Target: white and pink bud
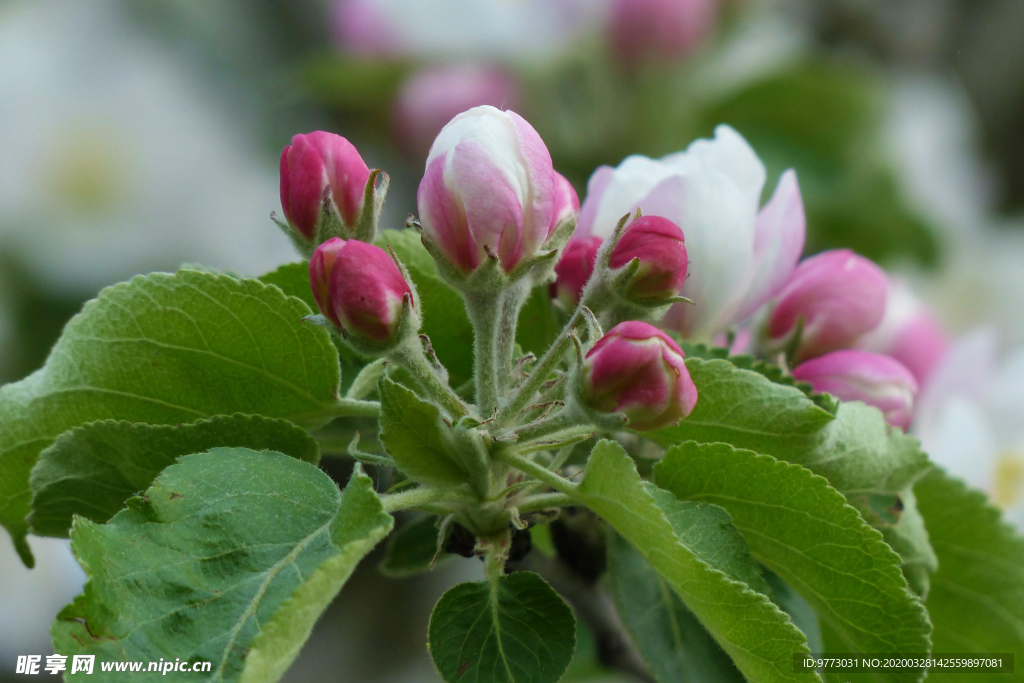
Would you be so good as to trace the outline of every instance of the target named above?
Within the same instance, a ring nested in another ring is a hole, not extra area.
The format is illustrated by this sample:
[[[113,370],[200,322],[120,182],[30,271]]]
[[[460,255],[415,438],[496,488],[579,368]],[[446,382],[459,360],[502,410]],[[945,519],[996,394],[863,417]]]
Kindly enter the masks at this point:
[[[405,153],[421,158],[427,154],[432,142],[445,125],[460,113],[480,105],[499,107],[518,108],[521,97],[519,85],[510,73],[502,69],[476,64],[468,64],[433,67],[415,73],[400,88],[393,110],[393,117],[396,139]]]
[[[566,311],[573,311],[578,304],[583,291],[594,271],[597,255],[602,243],[601,239],[597,237],[574,238],[569,241],[555,267],[556,280],[551,286],[552,296],[558,300]]]
[[[888,284],[886,275],[876,264],[848,250],[832,250],[810,257],[799,264],[777,298],[767,323],[768,345],[779,347],[788,345],[795,334],[800,333],[799,344],[794,356],[796,363],[833,351],[853,347],[861,337],[879,325],[885,312]]]
[[[881,323],[860,341],[859,347],[865,350],[890,356],[904,365],[914,376],[920,386],[924,387],[949,350],[950,342],[948,334],[933,313],[907,286],[899,282],[891,282],[884,316]]]
[[[390,255],[379,247],[359,241],[331,238],[318,247],[311,258],[309,269],[311,286],[315,300],[322,314],[341,331],[345,337],[357,350],[384,349],[397,343],[403,323],[409,314],[415,315],[414,294],[402,271]]]
[[[612,47],[620,59],[630,64],[647,61],[670,62],[689,54],[708,37],[714,28],[717,12],[718,0],[614,0],[611,8],[609,26],[609,37]]]
[[[682,230],[674,222],[659,216],[643,216],[631,222],[611,249],[609,265],[614,270],[627,267],[636,259],[637,268],[622,285],[621,296],[628,301],[657,304],[666,303],[678,295],[686,280],[689,263]]]
[[[839,350],[810,360],[800,364],[793,371],[793,378],[810,384],[815,391],[828,393],[844,401],[860,401],[878,408],[890,424],[906,430],[913,418],[913,404],[918,391],[918,384],[911,372],[898,361],[885,355],[856,350]]]
[[[555,175],[549,152],[537,132],[519,114],[481,105],[460,114],[443,128],[430,149],[425,174],[419,186],[417,200],[424,242],[439,261],[443,273],[457,273],[460,277],[472,274],[489,258],[496,258],[503,272],[508,273],[534,258],[546,240],[555,215]]]
[[[697,402],[697,391],[685,365],[683,351],[666,333],[644,322],[628,321],[615,326],[596,343],[585,356],[580,375],[579,394],[583,407],[599,414],[624,414],[630,428],[638,430],[653,430],[677,423],[692,412]]]

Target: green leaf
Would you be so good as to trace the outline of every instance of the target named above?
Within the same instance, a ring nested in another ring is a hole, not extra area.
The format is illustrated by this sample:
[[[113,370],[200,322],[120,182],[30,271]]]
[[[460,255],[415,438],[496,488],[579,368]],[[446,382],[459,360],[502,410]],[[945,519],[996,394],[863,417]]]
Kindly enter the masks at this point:
[[[807,637],[809,649],[814,653],[819,653],[824,651],[821,629],[818,614],[811,605],[776,574],[766,569],[765,576],[775,601],[792,619],[794,623]]]
[[[107,288],[69,322],[43,368],[24,380],[0,388],[0,521],[10,532],[24,560],[31,564],[31,555],[24,541],[30,496],[29,475],[37,457],[60,433],[89,422],[111,419],[158,424],[186,423],[220,414],[246,413],[282,418],[309,425],[324,423],[331,415],[339,384],[338,358],[327,332],[301,320],[311,312],[304,303],[260,282],[192,271],[181,271],[175,274],[155,273]]]
[[[359,562],[391,530],[392,520],[373,491],[371,479],[357,469],[344,492],[313,465],[275,452],[220,447],[207,453],[186,456],[164,471],[144,495],[130,500],[127,508],[103,525],[78,518],[72,528],[72,548],[89,577],[82,594],[59,614],[52,630],[55,651],[65,654],[95,654],[100,661],[182,660],[211,662],[213,671],[206,681],[275,682],[290,664],[318,618]]]
[[[383,376],[379,384],[379,392],[381,400],[380,441],[401,470],[412,480],[422,483],[440,486],[452,486],[467,482],[468,475],[458,461],[453,458],[449,436],[450,428],[442,422],[440,411],[437,406],[419,398],[413,391]]]
[[[538,574],[523,571],[488,581],[457,584],[445,593],[434,608],[429,625],[429,651],[442,678],[451,683],[553,683],[559,680],[572,660],[576,642],[576,625],[572,612],[558,594]]]
[[[260,282],[278,287],[287,295],[298,298],[305,302],[312,312],[318,312],[318,307],[313,297],[309,279],[309,261],[301,261],[282,265],[276,269],[259,277]],[[349,388],[361,369],[368,364],[368,360],[360,357],[338,338],[331,336],[332,341],[337,349],[341,365],[341,391],[345,391]]]
[[[547,285],[540,285],[532,290],[519,315],[516,339],[523,351],[533,353],[538,359],[545,353],[561,330],[552,302]]]
[[[698,444],[690,442],[669,449],[655,471],[655,482],[681,499],[711,502],[726,509],[749,544],[754,556],[796,589],[855,651],[866,653],[928,653],[930,625],[920,601],[910,592],[900,569],[901,559],[826,480],[799,466],[723,444]],[[923,670],[892,670],[885,672],[884,679],[896,681],[916,681],[923,677]]]
[[[319,444],[304,430],[289,421],[246,415],[216,417],[184,425],[157,425],[112,421],[92,422],[64,433],[41,453],[31,475],[33,498],[29,520],[34,534],[66,537],[75,514],[103,524],[121,509],[129,497],[148,488],[163,469],[173,464],[179,456],[203,452],[218,446],[231,446],[282,452],[314,464],[319,461]]]
[[[469,350],[473,348],[473,329],[468,318],[462,296],[442,280],[430,255],[422,245],[419,235],[414,230],[383,230],[376,241],[379,246],[386,247],[390,246],[408,270],[416,286],[423,317],[422,333],[428,336],[438,358],[448,371],[451,385],[457,387],[473,377],[473,358]]]
[[[822,476],[848,497],[878,493],[899,493],[918,478],[928,467],[927,457],[921,452],[917,440],[889,427],[880,411],[859,402],[841,403],[834,416],[817,406],[798,388],[775,383],[759,373],[739,368],[724,360],[688,359],[686,363],[700,395],[695,410],[677,426],[643,434],[668,447],[691,440],[703,443],[722,442],[801,465]]]
[[[642,555],[620,536],[616,535],[608,545],[608,563],[607,584],[615,600],[617,610],[633,641],[656,678],[662,683],[743,683],[744,679],[729,657],[719,646],[666,582]]]
[[[814,673],[793,673],[793,654],[809,652],[805,638],[786,615],[768,597],[723,572],[677,536],[669,519],[641,480],[634,464],[621,446],[611,441],[601,441],[593,449],[582,480],[573,493],[578,500],[592,509],[633,545],[665,579],[729,655],[746,678],[753,683],[784,681],[819,681]]]
[[[1024,667],[1020,663],[1024,654],[1024,538],[1003,520],[998,510],[990,505],[985,496],[936,468],[920,480],[915,488],[919,508],[924,517],[939,563],[938,570],[931,578],[931,588],[926,602],[934,627],[933,639],[935,652],[978,653],[1015,653],[1017,664],[1013,680],[1024,680]],[[946,671],[941,680],[958,681],[975,681],[977,673],[959,673]]]
[[[390,536],[385,555],[379,566],[380,571],[388,577],[403,578],[430,571],[439,563],[451,556],[442,552],[448,529],[441,529],[440,520],[437,516],[424,514],[416,516],[401,526]]]
[[[731,355],[728,349],[684,340],[680,340],[680,346],[684,351],[687,358],[696,358],[708,360],[715,359],[727,360],[736,367],[757,372],[776,384],[798,388],[822,409],[834,415],[838,409],[839,401],[828,393],[817,393],[809,383],[797,381],[778,365],[757,359],[749,355]]]

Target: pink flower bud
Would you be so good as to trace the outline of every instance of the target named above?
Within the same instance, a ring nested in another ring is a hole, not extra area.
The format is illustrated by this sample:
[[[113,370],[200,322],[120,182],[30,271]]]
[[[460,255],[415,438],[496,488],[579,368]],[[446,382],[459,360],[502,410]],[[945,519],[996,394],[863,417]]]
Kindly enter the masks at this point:
[[[480,105],[517,108],[520,100],[519,87],[512,75],[501,69],[479,65],[456,65],[430,68],[416,73],[401,86],[393,111],[396,138],[405,152],[420,158],[428,152],[431,143],[446,124],[461,112]]]
[[[458,115],[444,127],[432,146],[426,162],[426,172],[419,186],[417,200],[424,238],[440,251],[447,264],[466,274],[475,271],[488,256],[488,251],[497,257],[502,268],[507,272],[535,254],[546,239],[554,214],[555,176],[549,152],[537,132],[519,114],[481,105]]]
[[[565,310],[570,311],[574,310],[580,299],[583,290],[592,275],[595,266],[597,254],[603,241],[597,237],[573,238],[568,243],[555,267],[556,280],[552,287],[553,295],[558,298]]]
[[[407,295],[412,297],[412,291],[398,267],[387,252],[376,246],[354,240],[345,241],[340,238],[331,238],[317,248],[310,261],[310,281],[315,300],[322,314],[348,335],[374,343],[388,342],[393,338],[401,321],[403,298]]]
[[[920,386],[924,387],[933,373],[947,353],[950,346],[949,336],[931,311],[912,292],[906,285],[896,282],[891,284],[884,317],[879,325],[861,340],[860,347],[865,350],[890,356],[904,365],[914,376]]]
[[[688,54],[708,36],[714,26],[717,10],[717,0],[613,0],[609,28],[612,47],[621,59],[629,63],[651,60],[668,62]]]
[[[554,197],[552,221],[546,237],[550,238],[560,224],[570,217],[579,213],[580,205],[577,193],[571,183],[559,173],[554,172]]]
[[[876,327],[884,315],[888,285],[885,273],[874,263],[848,250],[831,250],[806,259],[799,264],[780,293],[768,323],[768,333],[773,342],[782,343],[794,332],[799,320],[803,319],[803,329],[796,357],[798,362],[832,351],[853,346],[859,338]]]
[[[398,28],[385,10],[374,0],[337,0],[331,10],[331,27],[333,36],[339,48],[346,53],[359,57],[387,59],[400,57],[402,53],[402,41]]]
[[[897,361],[887,356],[858,350],[842,350],[826,354],[798,365],[792,372],[794,379],[810,383],[815,391],[829,393],[844,401],[861,401],[880,409],[890,424],[905,429],[909,426],[912,418],[913,402],[918,390],[918,384],[908,369]]]
[[[586,406],[600,413],[621,413],[627,415],[629,427],[639,430],[651,430],[677,423],[691,413],[697,401],[697,390],[690,377],[684,362],[684,353],[668,335],[648,323],[628,321],[617,325],[601,338],[586,355],[582,370],[581,396]]]
[[[688,267],[688,261],[683,232],[678,225],[665,218],[657,216],[642,216],[630,224],[612,250],[609,264],[613,269],[627,266],[635,258],[639,259],[640,268],[629,282],[627,295],[635,299],[653,301],[666,299],[678,295],[686,279]]]
[[[293,136],[291,145],[284,147],[280,162],[280,195],[283,211],[291,227],[308,240],[315,239],[317,228],[326,213],[336,211],[342,222],[349,226],[354,224],[362,211],[364,195],[370,171],[354,146],[342,136],[321,131]]]

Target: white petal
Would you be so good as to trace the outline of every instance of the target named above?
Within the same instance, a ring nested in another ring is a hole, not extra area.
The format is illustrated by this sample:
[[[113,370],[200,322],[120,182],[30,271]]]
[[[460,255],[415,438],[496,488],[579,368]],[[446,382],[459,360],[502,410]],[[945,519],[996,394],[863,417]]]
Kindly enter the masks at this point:
[[[684,335],[698,339],[707,339],[726,328],[734,319],[746,288],[753,256],[754,214],[747,209],[741,190],[730,178],[720,172],[710,172],[681,178],[678,203],[681,213],[680,225],[684,231],[686,246],[690,262],[689,275],[681,293],[695,301],[697,305],[677,304],[673,313],[679,329]]]
[[[739,133],[727,125],[719,125],[715,130],[715,137],[711,140],[701,139],[692,143],[686,151],[667,156],[662,160],[667,164],[682,172],[707,171],[717,171],[723,173],[735,182],[741,190],[750,210],[757,212],[766,178],[765,167],[751,147]]]

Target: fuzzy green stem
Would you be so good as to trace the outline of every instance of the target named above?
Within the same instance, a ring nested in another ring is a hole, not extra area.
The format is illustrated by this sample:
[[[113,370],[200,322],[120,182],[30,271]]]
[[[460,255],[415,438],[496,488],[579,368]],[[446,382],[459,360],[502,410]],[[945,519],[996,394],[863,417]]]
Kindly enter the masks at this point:
[[[397,493],[379,495],[385,512],[391,513],[401,510],[420,507],[430,507],[436,509],[438,504],[462,503],[478,503],[478,498],[457,489],[418,487]]]
[[[351,399],[347,398],[338,398],[329,408],[329,414],[334,417],[378,417],[380,413],[380,403],[376,401]]]
[[[468,408],[448,385],[440,378],[427,358],[419,338],[412,338],[401,344],[388,354],[388,359],[400,366],[409,372],[420,387],[425,392],[432,398],[451,416],[457,418],[468,414]]]
[[[494,454],[496,459],[502,461],[524,473],[531,476],[559,492],[571,497],[575,494],[576,484],[537,463],[510,450],[502,450]]]
[[[497,361],[499,341],[499,332],[502,304],[500,293],[478,292],[465,292],[465,301],[468,314],[474,329],[474,375],[476,395],[476,402],[482,417],[489,417],[499,404],[499,386]]]
[[[582,306],[578,306],[576,311],[540,360],[533,369],[530,375],[519,388],[508,403],[501,409],[495,419],[495,425],[499,430],[517,417],[527,406],[546,380],[548,376],[557,366],[570,346],[570,335],[583,320]]]
[[[571,506],[577,502],[570,496],[560,492],[553,493],[545,493],[529,496],[516,506],[520,514],[524,514],[546,509]]]
[[[570,406],[556,413],[524,427],[516,433],[518,442],[527,443],[538,438],[580,426],[580,417],[577,411]]]
[[[497,350],[496,367],[499,398],[506,394],[511,375],[519,316],[520,312],[530,293],[530,280],[522,279],[512,285],[501,293],[501,309],[498,326],[497,337]]]

